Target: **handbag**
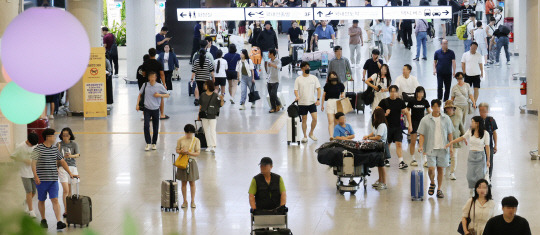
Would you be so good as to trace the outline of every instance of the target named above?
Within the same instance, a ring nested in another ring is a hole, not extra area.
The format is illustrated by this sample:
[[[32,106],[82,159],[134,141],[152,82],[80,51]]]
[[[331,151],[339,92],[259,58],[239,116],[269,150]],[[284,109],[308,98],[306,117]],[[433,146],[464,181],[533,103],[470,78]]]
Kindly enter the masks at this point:
[[[188,168],[189,160],[189,155],[185,154],[184,155],[180,155],[176,160],[174,164],[176,167],[183,170]],[[192,140],[190,146],[188,150],[188,152],[191,152],[193,148],[195,138],[192,138]]]
[[[205,109],[200,111],[199,112],[199,119],[206,118],[207,118],[208,114],[208,110],[210,103],[211,102],[213,97],[214,97],[215,93],[213,93],[210,98],[207,104]]]
[[[374,100],[375,96],[375,91],[371,86],[367,86],[369,87],[362,93],[362,99],[363,99],[365,104],[372,104]],[[380,76],[377,76],[377,80],[379,77]],[[373,106],[372,108],[374,108]]]
[[[249,100],[248,101],[252,103],[253,103],[258,100],[260,100],[260,96],[258,91],[255,90],[255,84],[253,83],[251,87],[251,90],[249,94],[248,95]]]
[[[138,105],[139,109],[140,110],[144,110],[145,94],[145,92],[147,84],[146,82],[144,85],[143,91],[141,95],[141,99],[140,97]]]
[[[468,227],[471,221],[470,216],[470,212],[473,207],[475,202],[473,198],[473,201],[469,209],[468,216],[466,219],[466,223],[467,227]],[[458,225],[458,227],[457,232],[463,235],[465,234],[462,221],[460,221]],[[474,229],[469,229],[469,231],[471,234],[475,234],[474,231]]]
[[[341,112],[345,114],[353,111],[353,108],[351,102],[349,98],[343,98],[336,101],[337,111],[337,112]]]

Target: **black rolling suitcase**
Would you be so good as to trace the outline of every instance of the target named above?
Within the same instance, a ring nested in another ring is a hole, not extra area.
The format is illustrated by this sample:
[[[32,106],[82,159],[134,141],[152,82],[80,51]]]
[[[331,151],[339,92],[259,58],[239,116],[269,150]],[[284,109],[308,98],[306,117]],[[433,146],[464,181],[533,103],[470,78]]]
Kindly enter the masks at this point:
[[[195,120],[195,129],[196,127],[195,137],[199,139],[200,141],[200,148],[208,148],[204,130],[202,125],[202,121],[200,120]],[[197,126],[197,122],[201,122],[201,126],[199,127]]]
[[[75,194],[66,197],[67,215],[66,221],[69,228],[72,223],[75,227],[78,223],[82,228],[85,224],[88,228],[89,223],[92,221],[92,203],[91,198],[87,196],[83,196],[79,194],[79,184],[78,179],[73,178],[72,183],[76,181],[76,189]]]
[[[345,93],[345,96],[350,99],[351,103],[353,106],[356,112],[360,111],[364,112],[365,106],[362,97],[363,92],[358,92],[357,94],[354,90],[354,80],[352,81],[353,87],[352,92],[349,91],[349,86],[347,86],[347,89]]]
[[[161,186],[161,209],[165,211],[177,211],[179,210],[178,203],[178,183],[176,182],[175,169],[174,163],[176,154],[172,154],[173,172],[173,179],[171,180],[166,180],[162,181]]]

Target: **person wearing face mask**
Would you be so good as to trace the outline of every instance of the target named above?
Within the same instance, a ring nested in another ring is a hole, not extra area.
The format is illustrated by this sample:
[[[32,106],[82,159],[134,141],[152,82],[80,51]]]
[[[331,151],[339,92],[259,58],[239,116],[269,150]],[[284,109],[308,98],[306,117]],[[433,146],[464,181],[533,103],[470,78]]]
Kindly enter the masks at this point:
[[[481,179],[476,182],[475,187],[475,191],[473,197],[469,199],[464,206],[462,210],[462,223],[464,234],[476,234],[480,235],[484,233],[484,228],[489,219],[493,217],[495,208],[495,203],[492,197],[491,188],[488,183],[485,179]],[[471,219],[469,224],[467,227],[467,219]]]
[[[476,116],[472,118],[471,123],[470,129],[461,137],[455,139],[446,145],[447,148],[456,143],[466,140],[468,141],[469,148],[469,152],[467,168],[467,177],[468,185],[472,195],[475,183],[480,179],[485,178],[488,169],[490,165],[490,161],[489,134],[485,129],[484,125],[480,116]]]
[[[337,102],[339,99],[344,97],[345,86],[341,82],[336,72],[330,72],[326,83],[323,88],[323,93],[321,105],[321,111],[325,111],[325,107],[324,105],[326,101],[326,111],[328,119],[328,128],[330,139],[332,139],[334,132],[335,119],[334,116],[337,112]]]
[[[309,74],[310,70],[309,62],[303,61],[300,67],[303,72],[301,76],[297,77],[295,81],[294,86],[295,101],[298,101],[299,114],[302,118],[302,127],[304,138],[300,141],[303,143],[307,143],[308,139],[307,140],[308,135],[306,134],[307,130],[307,114],[310,113],[312,118],[311,127],[309,134],[309,137],[314,141],[318,140],[314,135],[314,130],[317,124],[317,107],[320,103],[321,92],[320,85],[319,81],[317,77]],[[314,97],[315,90],[318,96]]]

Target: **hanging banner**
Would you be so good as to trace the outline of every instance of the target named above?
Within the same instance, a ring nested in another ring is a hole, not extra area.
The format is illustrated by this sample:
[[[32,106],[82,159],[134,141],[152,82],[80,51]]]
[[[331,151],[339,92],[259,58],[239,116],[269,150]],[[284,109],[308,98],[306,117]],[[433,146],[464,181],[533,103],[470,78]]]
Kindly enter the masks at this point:
[[[314,20],[351,20],[374,19],[382,19],[383,13],[381,7],[324,7],[318,7],[314,9]]]
[[[177,15],[178,21],[234,21],[245,20],[244,13],[244,8],[177,8]]]
[[[424,6],[412,7],[383,7],[383,11],[384,19],[452,19],[452,6]]]
[[[292,8],[282,7],[280,8],[245,8],[245,19],[249,21],[250,20],[313,20],[313,8],[298,8],[296,7]]]
[[[90,60],[86,71],[83,77],[84,101],[83,99],[84,117],[107,117],[106,90],[106,72],[105,51],[105,47],[93,47],[91,50]]]

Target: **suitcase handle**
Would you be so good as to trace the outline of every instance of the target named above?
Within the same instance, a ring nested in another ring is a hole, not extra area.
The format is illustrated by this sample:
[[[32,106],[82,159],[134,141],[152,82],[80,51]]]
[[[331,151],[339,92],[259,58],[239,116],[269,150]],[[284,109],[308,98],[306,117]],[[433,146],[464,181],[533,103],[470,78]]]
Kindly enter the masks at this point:
[[[71,196],[72,199],[79,199],[80,195],[79,185],[80,179],[78,178],[73,178],[71,181],[71,185],[73,189],[73,183],[75,182],[76,187],[74,188],[76,188],[75,193],[74,192]]]
[[[176,181],[175,174],[176,174],[175,169],[175,165],[174,165],[176,157],[176,156],[173,152],[172,157],[172,164],[173,172],[173,176],[172,180],[175,181]]]
[[[202,125],[202,120],[195,120],[195,128],[197,132],[198,128],[197,122],[201,122],[201,127]]]

